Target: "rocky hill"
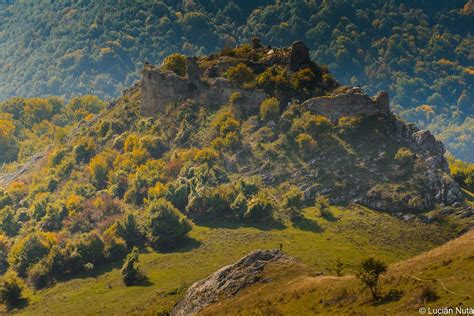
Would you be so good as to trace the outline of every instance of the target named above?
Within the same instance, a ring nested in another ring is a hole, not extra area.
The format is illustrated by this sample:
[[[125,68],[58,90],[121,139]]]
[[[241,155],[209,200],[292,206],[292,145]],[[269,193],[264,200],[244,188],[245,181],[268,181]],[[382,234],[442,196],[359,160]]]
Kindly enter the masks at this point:
[[[0,178],[6,187],[0,191],[0,272],[17,277],[36,289],[48,287],[65,280],[100,272],[104,267],[120,263],[128,253],[136,254],[135,248],[176,258],[179,251],[188,252],[202,245],[191,236],[207,227],[252,227],[263,234],[251,236],[259,241],[266,231],[295,227],[304,232],[304,241],[320,233],[320,224],[306,218],[308,208],[317,207],[320,217],[339,226],[331,209],[337,206],[356,218],[331,236],[339,236],[345,232],[373,226],[364,226],[358,218],[373,212],[366,207],[396,215],[399,219],[377,213],[376,218],[388,218],[396,223],[397,242],[406,241],[403,232],[408,231],[418,247],[425,245],[426,227],[443,228],[426,244],[437,244],[472,224],[470,193],[461,190],[450,174],[443,144],[426,131],[404,122],[390,111],[388,93],[380,92],[370,98],[360,87],[344,87],[334,79],[327,69],[311,60],[307,46],[300,40],[289,47],[270,47],[256,38],[251,43],[225,49],[209,56],[189,57],[179,54],[171,54],[159,65],[145,64],[140,81],[124,92],[123,96],[105,106],[92,97],[83,97],[70,102],[63,112],[57,99],[12,100],[6,104],[5,122],[24,120],[24,134],[32,125],[38,134],[53,130],[46,156],[18,169],[21,176],[14,172]],[[57,124],[33,121],[38,103],[48,109]],[[221,256],[228,252],[224,244],[209,253]],[[394,246],[391,238],[382,238],[383,247]],[[410,253],[420,249],[407,244]]]
[[[215,110],[227,104],[242,126],[248,125],[249,137],[243,137],[241,147],[233,152],[234,157],[225,167],[230,171],[234,169],[243,174],[261,176],[267,185],[277,185],[287,180],[304,191],[306,199],[312,199],[319,194],[329,195],[337,203],[359,202],[376,209],[393,212],[412,211],[425,211],[433,208],[436,203],[451,205],[462,201],[462,194],[457,184],[450,178],[448,164],[444,157],[445,147],[430,132],[405,123],[390,111],[388,93],[382,92],[371,98],[358,87],[343,87],[331,78],[329,73],[310,60],[309,50],[303,42],[297,42],[288,48],[265,47],[256,38],[251,49],[241,52],[237,49],[208,57],[188,58],[183,62],[183,74],[177,74],[171,71],[147,64],[142,72],[140,109],[143,115],[159,117],[168,113],[170,104],[178,108],[191,101]],[[290,167],[280,173],[276,170],[281,161],[272,157],[258,158],[257,151],[264,145],[291,146],[280,138],[288,131],[296,138],[311,128],[312,120],[326,118],[328,128],[338,132],[315,131],[316,141],[321,141],[319,148],[303,158],[305,163]],[[282,116],[265,121],[260,117],[255,118],[263,101],[271,97],[277,97]],[[254,82],[239,83],[237,79],[228,75],[237,69],[245,69]],[[275,71],[281,71],[281,86],[267,88],[257,80],[280,80],[271,77]],[[305,71],[309,78],[304,77],[299,84],[308,85],[308,89],[291,87],[289,82],[297,80]],[[240,162],[249,158],[256,171],[246,172],[245,168],[251,164]],[[390,163],[393,167],[392,171],[386,168]]]

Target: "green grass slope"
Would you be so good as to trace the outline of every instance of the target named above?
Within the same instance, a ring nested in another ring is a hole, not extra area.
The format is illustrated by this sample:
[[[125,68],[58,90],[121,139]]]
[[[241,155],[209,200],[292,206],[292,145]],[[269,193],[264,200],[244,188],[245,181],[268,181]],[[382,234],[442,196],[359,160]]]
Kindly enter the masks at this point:
[[[474,267],[474,230],[439,247],[410,259],[390,265],[388,272],[381,278],[382,301],[373,304],[367,291],[362,288],[359,281],[352,275],[338,277],[334,276],[316,276],[313,269],[298,262],[289,266],[274,263],[265,268],[264,277],[271,281],[251,286],[229,300],[224,300],[209,306],[198,314],[203,315],[312,315],[316,314],[331,315],[419,315],[420,308],[429,308],[452,307],[468,308],[474,305],[474,287],[473,283]]]
[[[105,315],[150,314],[169,311],[190,284],[205,277],[219,268],[235,261],[252,250],[277,248],[281,242],[285,252],[300,259],[311,270],[320,271],[327,275],[331,274],[335,259],[339,258],[349,266],[354,265],[367,256],[374,255],[390,263],[406,259],[442,243],[455,235],[450,225],[424,224],[417,221],[408,223],[385,214],[368,210],[358,206],[345,209],[331,207],[334,217],[328,220],[320,216],[318,208],[309,208],[305,210],[305,218],[297,225],[291,225],[287,228],[273,227],[243,227],[235,226],[213,227],[194,225],[191,236],[196,242],[171,253],[144,252],[140,254],[140,266],[150,280],[141,286],[125,287],[121,281],[120,266],[106,266],[90,275],[85,274],[74,279],[61,282],[48,289],[34,292],[30,289],[26,294],[30,302],[24,309],[12,311],[21,315],[84,315],[101,314]],[[306,310],[313,305],[302,301],[297,305],[293,306],[294,310]]]

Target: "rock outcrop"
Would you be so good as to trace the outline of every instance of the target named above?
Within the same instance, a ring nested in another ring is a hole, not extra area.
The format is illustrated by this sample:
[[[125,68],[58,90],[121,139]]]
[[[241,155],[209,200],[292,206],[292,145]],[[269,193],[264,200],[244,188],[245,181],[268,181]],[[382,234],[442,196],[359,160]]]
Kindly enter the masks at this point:
[[[181,77],[170,71],[164,71],[157,67],[148,64],[142,71],[142,91],[141,114],[145,116],[156,116],[161,113],[164,113],[167,106],[171,104],[182,102],[188,99],[196,100],[205,105],[210,106],[221,106],[227,103],[231,95],[235,93],[240,93],[239,105],[244,111],[251,112],[257,110],[259,105],[264,99],[268,97],[265,93],[252,89],[243,89],[239,87],[225,78],[221,77],[203,79],[199,67],[194,58],[187,58],[186,63],[187,73],[186,77]]]
[[[376,115],[381,115],[386,116],[390,114],[388,93],[384,91],[379,92],[377,95],[371,98],[360,89],[356,88],[351,88],[341,93],[331,96],[316,97],[308,100],[303,103],[303,107],[315,114],[319,114],[328,117],[334,121],[343,116],[353,116],[364,117]]]
[[[205,279],[197,282],[190,287],[183,298],[175,306],[171,312],[171,315],[176,316],[194,315],[207,306],[221,298],[231,297],[243,289],[262,280],[262,272],[266,265],[272,262],[282,262],[280,263],[290,262],[296,260],[291,257],[284,255],[280,250],[266,250],[268,251],[257,250],[242,258],[234,264],[224,267]]]

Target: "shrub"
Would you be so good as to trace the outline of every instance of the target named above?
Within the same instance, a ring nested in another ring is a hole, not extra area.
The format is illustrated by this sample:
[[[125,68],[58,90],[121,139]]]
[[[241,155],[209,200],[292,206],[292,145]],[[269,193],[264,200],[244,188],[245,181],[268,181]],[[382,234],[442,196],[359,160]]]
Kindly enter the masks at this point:
[[[288,73],[286,69],[280,66],[273,66],[268,68],[263,72],[256,77],[254,83],[257,88],[262,88],[266,93],[277,95],[281,93],[288,93],[288,91],[292,91],[292,85],[289,78]]]
[[[409,149],[405,147],[403,147],[399,149],[395,155],[395,157],[396,161],[402,165],[408,165],[414,162],[416,155]]]
[[[95,187],[99,190],[103,189],[106,187],[107,183],[107,179],[109,168],[107,161],[103,155],[96,155],[91,161],[89,165],[90,172],[92,177],[92,182]]]
[[[91,263],[95,265],[104,261],[104,244],[101,238],[95,233],[89,233],[82,235],[77,241],[76,239],[73,243],[74,250],[80,259],[79,262],[81,263],[82,269],[86,264]]]
[[[280,114],[280,108],[278,99],[277,99],[273,97],[265,100],[260,104],[260,118],[264,121],[277,120]]]
[[[126,286],[130,286],[138,283],[145,278],[144,277],[136,264],[138,261],[138,248],[133,246],[132,252],[128,254],[124,263],[121,270],[122,278],[123,281]]]
[[[48,204],[50,200],[50,194],[37,194],[32,204],[32,206],[33,218],[37,221],[41,220],[42,217],[46,215],[46,212]]]
[[[347,264],[344,264],[340,258],[337,258],[334,264],[334,265],[333,269],[337,276],[342,276],[343,274],[343,270],[345,269],[346,265]]]
[[[164,70],[171,71],[175,73],[175,74],[179,76],[184,77],[186,76],[186,58],[185,56],[181,54],[176,53],[168,56],[163,60],[161,67]]]
[[[304,194],[302,190],[297,187],[293,186],[284,194],[283,201],[283,207],[288,208],[294,208],[298,209],[302,207],[303,206]]]
[[[33,233],[24,237],[16,242],[11,249],[9,253],[8,260],[10,266],[21,276],[25,276],[28,269],[38,262],[44,257],[48,254],[50,248],[47,242],[42,234]]]
[[[308,155],[314,152],[317,147],[317,141],[310,135],[305,133],[301,133],[296,137],[296,142],[301,151],[306,155]]]
[[[363,284],[370,289],[372,296],[374,301],[378,299],[378,283],[380,275],[387,271],[387,265],[383,262],[374,258],[369,258],[362,261],[357,268],[356,275]]]
[[[77,145],[73,148],[73,155],[76,162],[79,163],[84,162],[88,162],[93,155],[95,151],[95,147],[94,140],[91,138],[87,138],[80,140]]]
[[[338,119],[338,126],[341,130],[342,132],[347,133],[354,131],[361,123],[361,119],[360,117],[352,116],[343,116]]]
[[[455,181],[459,183],[459,185],[463,187],[472,192],[474,192],[474,164],[467,162],[465,162],[448,157],[449,164],[451,173]]]
[[[167,147],[161,137],[148,135],[143,137],[140,140],[140,147],[146,149],[150,156],[156,159],[161,158],[162,155],[167,151]]]
[[[185,218],[181,218],[177,209],[169,202],[163,199],[159,199],[159,200],[151,202],[147,209],[145,224],[145,229],[147,233],[147,236],[151,242],[156,243],[156,245],[167,249],[175,246],[177,242],[185,237],[191,229],[191,226]]]
[[[2,209],[4,210],[0,210],[0,232],[2,232],[6,235],[11,237],[16,235],[18,232],[21,226],[17,221],[15,218],[13,209],[9,206],[6,207]]]
[[[0,275],[4,273],[7,270],[8,266],[7,258],[9,249],[9,242],[6,236],[1,234],[0,235]]]
[[[309,134],[313,137],[316,137],[321,134],[330,132],[334,126],[331,122],[327,117],[320,115],[314,115],[308,112],[304,112],[299,118],[294,119],[292,125],[291,130],[294,134],[305,133]]]
[[[41,260],[29,269],[27,277],[28,283],[32,285],[35,289],[41,289],[50,285],[53,279],[52,276],[51,266],[48,261],[46,257]]]
[[[175,183],[177,184],[173,184],[169,185],[167,195],[167,199],[171,201],[171,202],[178,210],[183,211],[184,211],[188,202],[189,188],[189,186],[185,183]]]
[[[0,285],[0,303],[5,304],[9,310],[10,309],[19,305],[22,299],[22,293],[23,287],[21,282],[19,278],[12,274],[5,277]]]
[[[110,176],[110,190],[114,197],[119,198],[123,198],[126,191],[127,191],[128,187],[128,173],[122,170],[118,170]]]
[[[295,90],[308,95],[309,94],[316,88],[317,79],[315,74],[312,69],[307,68],[303,68],[305,69],[300,70],[294,74],[291,80],[291,82]]]
[[[240,86],[241,86],[254,80],[255,76],[252,69],[250,68],[246,65],[242,63],[239,63],[238,65],[229,68],[223,76],[235,82]]]
[[[267,220],[271,218],[274,206],[271,200],[267,198],[263,192],[260,192],[256,195],[250,199],[246,212],[244,214],[244,219],[251,222],[257,222]]]
[[[123,219],[117,222],[116,227],[116,234],[124,240],[128,249],[131,249],[132,247],[140,245],[142,242],[142,235],[139,229],[138,222],[137,224],[136,217],[132,214],[127,214]]]
[[[126,243],[122,238],[118,237],[116,231],[117,226],[118,225],[114,224],[107,229],[102,235],[102,239],[104,242],[104,255],[107,260],[115,261],[121,259],[126,253],[127,248]]]
[[[219,155],[215,150],[209,147],[205,147],[197,151],[195,155],[194,160],[200,163],[208,163],[206,164],[212,165],[218,161]]]
[[[41,219],[41,228],[45,231],[57,231],[61,229],[63,220],[67,215],[67,210],[65,206],[61,200],[57,200],[53,203],[49,203],[46,208],[46,212],[45,216]]]
[[[190,193],[189,202],[187,206],[187,211],[195,216],[199,217],[208,216],[213,217],[217,216],[232,217],[231,208],[231,204],[235,196],[235,192],[232,186],[228,185],[220,185],[214,188],[205,187],[191,194]]]
[[[66,156],[67,152],[65,149],[57,149],[50,154],[49,161],[50,166],[53,167],[58,166],[63,160]]]

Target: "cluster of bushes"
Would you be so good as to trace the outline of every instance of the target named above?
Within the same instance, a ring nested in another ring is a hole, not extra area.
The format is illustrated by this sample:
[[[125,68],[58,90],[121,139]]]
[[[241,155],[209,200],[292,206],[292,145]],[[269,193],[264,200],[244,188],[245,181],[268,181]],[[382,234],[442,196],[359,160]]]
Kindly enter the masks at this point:
[[[449,161],[449,165],[451,173],[456,182],[464,188],[474,193],[474,164],[458,160],[450,156],[448,160]]]
[[[211,122],[211,126],[214,130],[216,136],[210,145],[217,150],[235,150],[240,145],[241,141],[240,129],[241,123],[229,110],[224,109],[218,112],[215,117]]]
[[[72,127],[83,119],[87,120],[104,108],[105,104],[97,96],[85,96],[72,98],[67,104],[61,99],[56,97],[27,99],[23,98],[15,98],[0,103],[0,145],[3,149],[0,153],[0,163],[9,162],[19,159],[24,159],[37,152],[54,143],[66,142],[66,134]],[[79,151],[85,148],[78,148]]]
[[[229,220],[236,220],[257,223],[261,223],[272,218],[273,211],[277,208],[274,200],[266,191],[261,189],[253,180],[241,180],[236,184],[225,183],[214,187],[202,187],[192,191],[189,196],[186,211],[193,217],[209,219],[214,218],[225,218]]]

